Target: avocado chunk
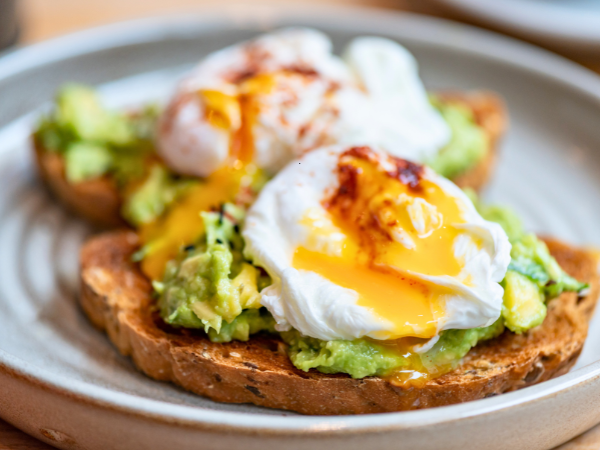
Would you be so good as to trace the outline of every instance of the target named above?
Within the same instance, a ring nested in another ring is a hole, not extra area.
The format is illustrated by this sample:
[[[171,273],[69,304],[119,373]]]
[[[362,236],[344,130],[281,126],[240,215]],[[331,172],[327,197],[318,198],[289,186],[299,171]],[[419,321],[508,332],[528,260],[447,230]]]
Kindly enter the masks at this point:
[[[76,84],[70,84],[61,88],[56,97],[53,110],[41,119],[34,134],[37,143],[46,151],[58,153],[64,155],[66,177],[69,182],[78,183],[108,174],[118,187],[129,186],[130,181],[136,183],[147,174],[149,163],[153,160],[154,146],[154,134],[158,112],[157,108],[151,105],[131,114],[124,114],[108,110],[102,104],[94,88]]]
[[[211,328],[208,332],[209,339],[213,342],[229,342],[233,340],[246,341],[254,334],[261,332],[275,333],[275,320],[265,308],[258,309],[249,309],[245,310],[230,323],[223,323],[218,334],[215,329]]]
[[[188,179],[180,179],[173,177],[165,167],[156,163],[152,168],[146,180],[129,195],[127,196],[123,205],[122,214],[130,223],[136,226],[151,222],[160,216],[172,202],[188,190],[195,182]]]
[[[511,261],[509,269],[526,276],[538,285],[547,300],[555,297],[566,291],[573,291],[578,292],[587,287],[587,283],[582,283],[567,274],[559,265],[550,253],[546,244],[533,234],[527,234],[513,244],[511,252]]]
[[[243,210],[231,204],[225,204],[221,211],[201,212],[206,234],[195,244],[184,248],[178,258],[168,263],[162,283],[155,283],[155,288],[159,294],[159,304],[163,320],[172,326],[204,329],[215,342],[226,342],[232,339],[246,340],[249,333],[254,333],[263,330],[268,331],[274,329],[274,321],[265,311],[260,312],[260,290],[270,283],[270,279],[257,268],[243,259],[243,242],[240,232],[240,225],[244,215]]]
[[[70,129],[75,136],[81,140],[87,141],[102,142],[119,145],[125,145],[134,139],[133,131],[125,117],[118,114],[112,113],[103,108],[95,91],[87,86],[72,84],[62,87],[57,96],[56,105],[56,121],[61,126]]]
[[[487,327],[483,327],[463,330],[456,329],[443,331],[439,339],[431,349],[424,353],[421,357],[422,365],[431,373],[438,373],[453,369],[462,358],[474,347],[480,342],[492,339],[500,335],[504,330],[504,323],[501,317],[495,323]]]
[[[546,244],[535,235],[530,233],[525,233],[524,228],[519,218],[511,209],[496,205],[485,205],[480,202],[474,192],[470,190],[466,192],[472,199],[479,213],[486,219],[500,224],[507,234],[512,245],[511,252],[511,261],[502,284],[505,290],[504,296],[503,317],[507,328],[516,333],[521,333],[542,323],[546,315],[546,302],[566,291],[578,292],[587,287],[587,283],[582,283],[567,274],[560,266],[550,253]]]
[[[503,282],[505,290],[503,300],[502,315],[504,319],[506,327],[512,331],[519,334],[542,323],[546,316],[547,308],[544,302],[544,295],[536,284],[526,276],[514,271],[508,271]]]
[[[76,142],[70,144],[64,155],[65,159],[65,174],[68,181],[72,183],[77,183],[85,180],[99,177],[105,174],[110,169],[112,162],[112,156],[109,150],[104,146],[97,144],[85,142]]]

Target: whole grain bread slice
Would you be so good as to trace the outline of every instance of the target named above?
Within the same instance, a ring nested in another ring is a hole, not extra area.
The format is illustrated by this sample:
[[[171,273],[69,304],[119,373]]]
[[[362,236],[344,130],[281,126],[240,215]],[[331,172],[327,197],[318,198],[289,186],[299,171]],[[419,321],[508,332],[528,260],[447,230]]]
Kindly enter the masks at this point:
[[[33,138],[33,144],[35,160],[40,176],[51,193],[71,212],[85,219],[93,225],[103,228],[113,228],[126,225],[121,215],[122,200],[120,191],[114,181],[106,176],[78,183],[70,183],[65,176],[65,164],[63,156],[57,153],[45,150],[39,141]]]
[[[37,140],[33,138],[33,145],[37,167],[42,179],[53,194],[57,198],[71,211],[92,223],[103,228],[112,228],[125,225],[121,215],[122,195],[113,180],[108,177],[103,177],[74,184],[68,182],[65,177],[65,166],[63,157],[59,153],[47,151]],[[478,164],[468,171],[458,176],[454,181],[461,187],[471,187],[476,190],[480,190],[488,181],[494,169],[498,152],[497,148],[499,140],[506,129],[507,121],[507,114],[503,103],[497,95],[489,92],[480,92],[464,93],[457,92],[438,94],[442,98],[460,102],[472,109],[476,122],[485,129],[489,137],[490,146],[484,158]]]
[[[150,284],[130,257],[139,245],[134,232],[116,231],[93,238],[86,243],[81,252],[81,306],[95,326],[106,331],[110,339],[122,354],[130,356],[139,369],[154,379],[172,382],[186,389],[216,401],[235,403],[252,403],[263,406],[319,415],[376,413],[416,409],[446,405],[484,398],[541,382],[565,373],[575,362],[582,349],[598,294],[597,259],[590,253],[553,240],[546,240],[552,253],[567,272],[579,279],[588,281],[591,287],[586,296],[579,297],[574,293],[566,293],[550,302],[547,318],[542,325],[521,335],[506,332],[496,339],[477,346],[466,356],[460,367],[419,387],[398,387],[378,377],[354,379],[342,374],[330,375],[313,370],[304,372],[295,368],[286,354],[286,345],[276,337],[265,335],[253,336],[248,342],[212,343],[203,333],[168,328],[155,311]]]

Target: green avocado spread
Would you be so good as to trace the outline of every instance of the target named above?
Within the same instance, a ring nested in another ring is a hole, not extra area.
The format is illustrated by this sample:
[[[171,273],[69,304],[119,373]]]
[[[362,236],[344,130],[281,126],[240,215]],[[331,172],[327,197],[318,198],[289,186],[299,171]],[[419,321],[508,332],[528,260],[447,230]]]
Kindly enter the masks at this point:
[[[467,191],[483,218],[499,223],[508,235],[512,247],[511,252],[511,259],[505,279],[501,283],[504,289],[504,300],[502,318],[507,328],[516,333],[521,333],[542,323],[547,314],[546,302],[566,291],[573,291],[578,292],[587,287],[586,283],[581,283],[566,274],[550,254],[546,244],[535,235],[525,232],[522,224],[518,217],[510,208],[493,205],[482,205],[472,191]]]
[[[305,336],[294,330],[278,333],[287,345],[290,359],[297,368],[306,371],[313,369],[326,373],[344,373],[356,378],[371,376],[389,376],[396,373],[418,373],[417,369],[430,375],[441,374],[455,367],[471,348],[483,341],[495,338],[507,328],[512,332],[521,333],[542,323],[546,314],[546,302],[564,291],[579,291],[586,286],[566,274],[549,253],[546,245],[534,235],[525,233],[519,219],[509,208],[482,205],[471,192],[470,194],[483,218],[499,223],[506,231],[512,244],[512,260],[505,278],[501,283],[505,291],[501,317],[490,327],[462,330],[448,330],[441,333],[438,341],[427,351],[420,353],[398,351],[398,347],[387,342],[365,338],[348,341],[343,340],[325,341]],[[274,319],[260,304],[260,291],[270,284],[269,276],[243,259],[243,240],[239,232],[244,216],[243,210],[227,203],[221,211],[203,213],[206,233],[195,245],[182,249],[180,256],[168,264],[163,282],[155,283],[162,318],[171,326],[203,329],[213,342],[228,342],[232,340],[248,340],[251,335],[259,332],[276,333]]]
[[[112,111],[103,106],[95,90],[87,85],[69,84],[62,87],[57,94],[52,110],[41,119],[34,133],[35,139],[44,150],[61,154],[64,158],[66,179],[73,184],[105,176],[114,180],[122,192],[124,201],[122,214],[134,227],[152,221],[163,213],[165,209],[191,185],[193,181],[172,174],[155,156],[154,138],[159,109],[151,105],[129,114]]]
[[[61,153],[65,156],[66,176],[69,181],[75,183],[102,176],[109,173],[114,175],[121,182],[144,175],[145,160],[154,153],[153,136],[158,110],[154,107],[148,107],[135,114],[128,115],[107,110],[101,103],[94,89],[83,85],[71,84],[62,87],[57,94],[53,110],[41,119],[35,132],[35,138],[45,150]]]
[[[227,342],[233,339],[247,340],[251,334],[261,331],[274,331],[274,320],[267,311],[261,308],[259,291],[271,283],[269,277],[260,270],[243,259],[243,239],[238,231],[244,215],[243,210],[231,204],[225,204],[221,211],[201,213],[205,228],[205,235],[195,244],[182,249],[180,256],[167,264],[164,279],[161,283],[155,283],[155,289],[159,294],[159,305],[163,319],[172,326],[203,329],[214,342]]]
[[[307,371],[313,368],[325,373],[345,373],[355,378],[362,378],[366,376],[386,376],[392,372],[404,369],[411,370],[420,369],[430,374],[436,374],[452,368],[473,347],[480,341],[491,339],[501,334],[504,329],[503,322],[499,320],[489,327],[464,330],[449,330],[442,333],[440,338],[431,349],[420,355],[407,352],[400,352],[395,347],[370,339],[324,341],[300,335],[296,330],[282,333],[282,337],[289,346],[289,355],[294,365],[301,370]]]
[[[137,184],[125,197],[122,208],[122,213],[128,222],[135,226],[139,226],[146,223],[149,223],[161,216],[174,201],[179,198],[191,187],[197,182],[191,179],[176,177],[163,165],[157,163],[152,165],[147,176],[142,182]]]
[[[306,371],[313,369],[326,373],[343,373],[358,378],[419,370],[431,374],[440,374],[455,367],[470,349],[482,341],[495,338],[506,329],[516,333],[522,333],[542,323],[546,315],[546,303],[564,291],[579,291],[586,286],[566,274],[550,254],[546,245],[534,235],[525,233],[519,218],[509,209],[481,204],[473,193],[469,193],[479,212],[485,219],[499,223],[505,230],[512,245],[510,267],[501,285],[504,289],[504,300],[501,317],[490,327],[465,330],[448,330],[441,333],[438,341],[422,353],[398,351],[397,344],[369,339],[323,341],[302,335],[296,330],[277,333],[273,317],[260,305],[260,292],[272,282],[264,271],[243,258],[244,243],[240,231],[244,218],[244,210],[232,204],[224,204],[219,210],[201,213],[205,233],[196,242],[181,249],[178,256],[167,264],[163,280],[154,284],[161,316],[171,326],[204,330],[212,342],[245,341],[258,332],[278,334],[287,345],[291,361],[299,369]],[[103,107],[93,89],[78,85],[67,85],[58,94],[53,111],[41,120],[35,134],[36,140],[47,150],[64,155],[66,178],[75,183],[107,175],[114,177],[124,194],[123,216],[135,226],[150,222],[163,214],[167,207],[198,181],[176,176],[160,163],[154,154],[154,133],[157,115],[156,108],[147,108],[135,114],[128,115],[112,112]],[[458,103],[442,101],[433,96],[431,100],[452,129],[452,139],[429,165],[447,178],[457,176],[481,160],[489,146],[485,133],[475,122],[471,111]]]
[[[451,138],[449,143],[436,155],[431,160],[426,162],[433,170],[445,177],[451,179],[469,170],[482,160],[489,150],[489,138],[485,131],[476,123],[472,111],[461,103],[441,99],[434,95],[430,95],[430,101],[443,117],[451,131]]]
[[[123,217],[135,227],[151,222],[157,218],[194,183],[191,179],[174,175],[156,158],[154,141],[159,110],[152,105],[130,114],[106,109],[94,88],[78,84],[66,84],[58,91],[52,110],[41,119],[34,134],[36,140],[43,149],[63,155],[65,164],[65,176],[70,183],[77,183],[105,176],[114,180],[123,194]],[[441,99],[431,94],[431,102],[448,124],[452,133],[451,141],[428,164],[443,176],[451,178],[460,174],[476,164],[484,157],[488,147],[487,135],[475,122],[471,110],[459,103]]]

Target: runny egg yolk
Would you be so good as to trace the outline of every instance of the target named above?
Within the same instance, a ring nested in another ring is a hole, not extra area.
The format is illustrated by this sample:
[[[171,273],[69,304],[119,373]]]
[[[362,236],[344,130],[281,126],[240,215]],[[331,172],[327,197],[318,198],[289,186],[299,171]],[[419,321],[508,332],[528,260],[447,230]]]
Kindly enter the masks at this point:
[[[308,246],[297,248],[293,260],[293,267],[316,272],[337,285],[353,290],[359,294],[358,304],[370,309],[378,316],[394,325],[393,331],[381,335],[381,339],[397,339],[405,337],[430,338],[438,333],[437,323],[444,313],[441,297],[448,292],[442,287],[418,279],[406,271],[436,276],[440,275],[457,276],[462,267],[454,254],[454,242],[459,232],[453,225],[463,222],[460,206],[455,198],[448,195],[435,184],[421,177],[422,168],[402,160],[395,160],[396,167],[383,169],[373,152],[362,147],[343,153],[338,166],[339,187],[336,193],[324,203],[332,224],[345,236],[337,251],[319,249],[309,243],[319,240],[319,233],[330,234],[328,230],[306,224],[316,236],[310,237]]]
[[[199,90],[198,95],[202,99],[205,109],[205,118],[213,126],[231,132],[230,161],[240,161],[247,164],[252,161],[254,150],[254,139],[252,129],[257,120],[257,116],[259,112],[259,107],[256,96],[268,94],[274,89],[276,74],[259,74],[242,81],[237,87],[237,95],[232,95],[216,90]]]
[[[400,339],[383,341],[379,340],[374,341],[379,345],[390,351],[403,356],[407,362],[406,366],[399,367],[384,375],[387,380],[393,384],[406,387],[411,386],[423,386],[430,380],[439,376],[453,369],[452,363],[436,365],[434,373],[429,372],[423,363],[421,356],[414,351],[416,345],[424,344],[426,340],[408,337]]]
[[[200,213],[206,211],[217,208],[223,203],[233,201],[239,192],[242,180],[246,173],[245,168],[224,167],[203,181],[193,187],[163,216],[139,228],[139,234],[141,243],[146,246],[146,254],[141,263],[141,269],[150,278],[154,280],[161,279],[167,262],[175,257],[181,247],[193,242],[204,230],[203,222]]]
[[[252,77],[242,82],[238,87],[238,95],[231,95],[215,90],[202,90],[197,92],[204,102],[206,120],[216,128],[225,129],[230,133],[230,148],[228,161],[224,166],[195,186],[164,215],[156,220],[141,227],[139,233],[141,242],[146,248],[145,256],[141,263],[142,272],[155,281],[162,278],[166,263],[175,257],[181,247],[193,242],[204,232],[203,221],[199,213],[215,209],[225,202],[244,202],[240,198],[248,188],[249,182],[256,174],[258,170],[252,163],[254,151],[254,141],[252,131],[258,112],[258,106],[255,99],[256,95],[269,93],[275,84],[271,75],[265,74]]]

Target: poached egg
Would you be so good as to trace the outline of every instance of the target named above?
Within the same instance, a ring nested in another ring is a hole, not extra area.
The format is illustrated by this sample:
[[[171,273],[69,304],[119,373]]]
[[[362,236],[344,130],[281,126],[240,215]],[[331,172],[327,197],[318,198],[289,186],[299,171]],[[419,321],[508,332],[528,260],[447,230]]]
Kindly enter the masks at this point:
[[[261,292],[261,302],[274,316],[279,332],[294,328],[304,335],[324,340],[368,338],[386,340],[413,337],[434,340],[442,330],[490,326],[501,314],[503,290],[499,283],[503,279],[510,261],[510,242],[500,225],[484,220],[477,212],[472,203],[456,185],[425,167],[390,155],[380,149],[339,145],[317,149],[292,162],[267,184],[249,210],[242,234],[246,243],[246,256],[269,273],[274,283]]]
[[[221,50],[206,57],[188,77],[182,81],[160,120],[158,136],[159,152],[167,164],[178,173],[207,177],[229,164],[252,163],[272,176],[293,159],[317,147],[339,143],[356,145],[368,143],[378,146],[396,156],[422,161],[435,155],[450,139],[450,131],[444,120],[430,104],[425,90],[419,78],[416,61],[406,49],[391,40],[373,37],[357,38],[348,45],[341,58],[333,54],[333,46],[327,36],[315,30],[302,28],[292,28],[280,30]]]

